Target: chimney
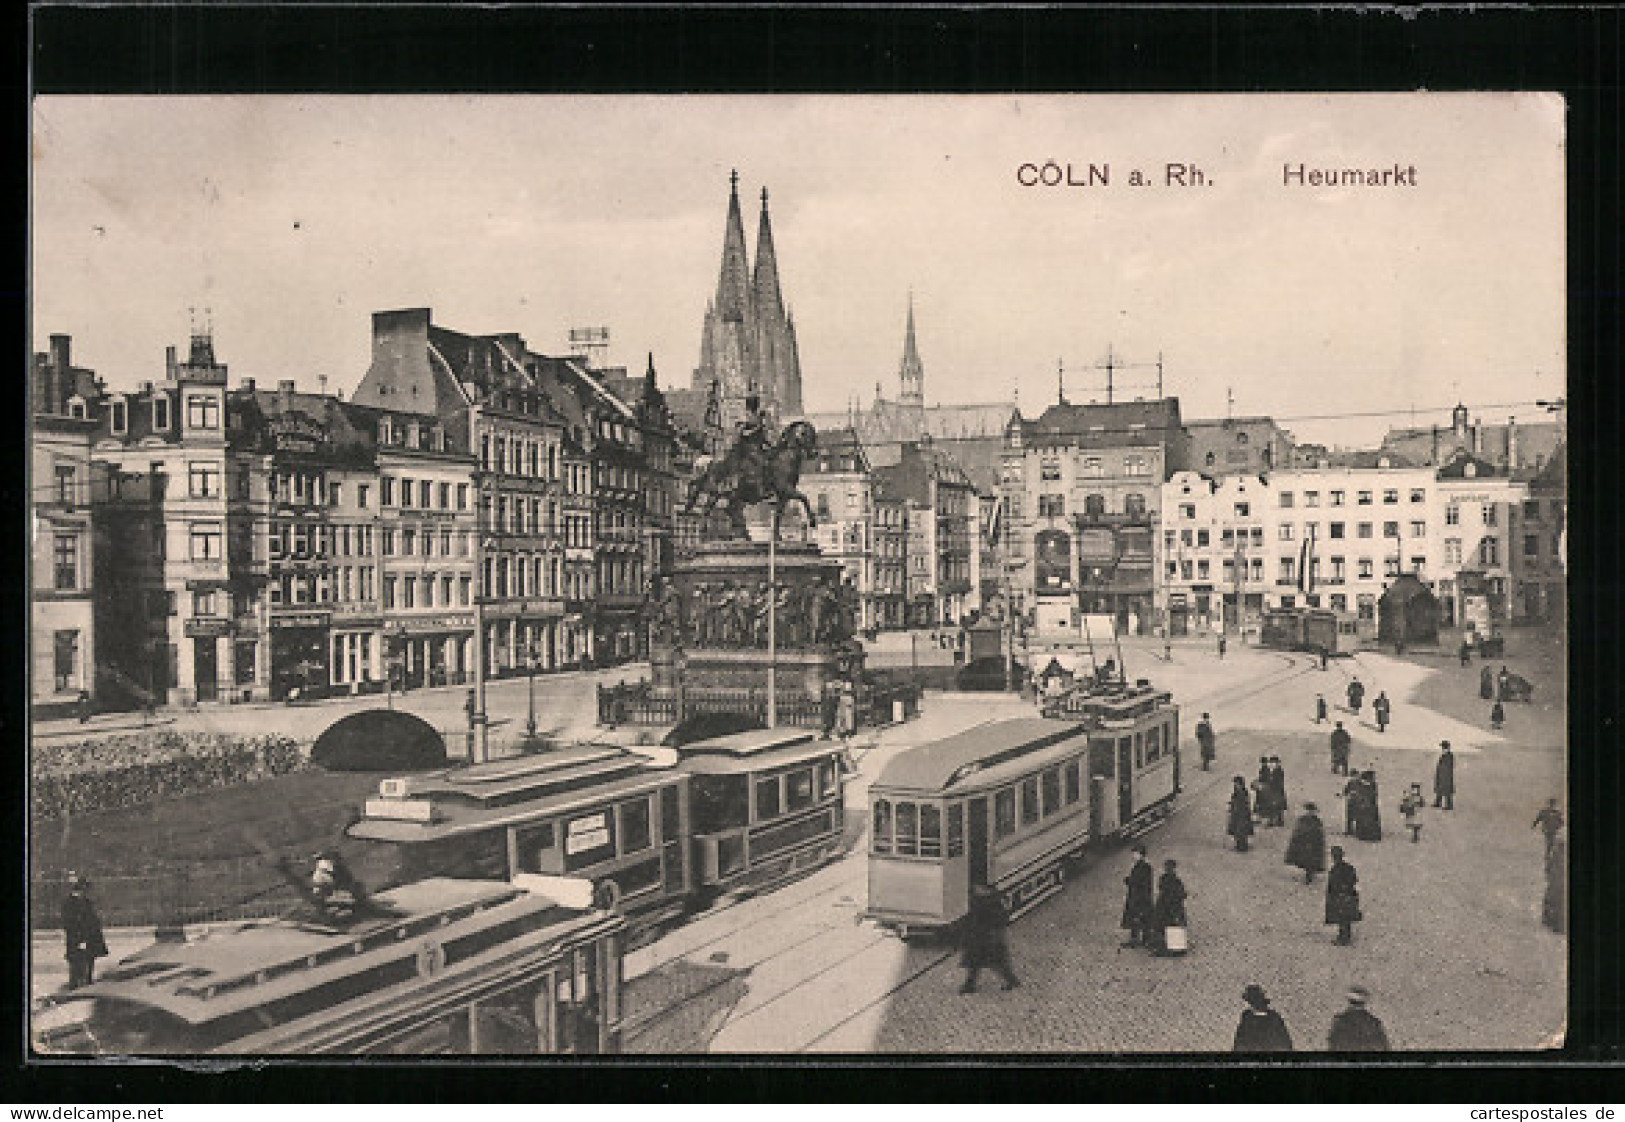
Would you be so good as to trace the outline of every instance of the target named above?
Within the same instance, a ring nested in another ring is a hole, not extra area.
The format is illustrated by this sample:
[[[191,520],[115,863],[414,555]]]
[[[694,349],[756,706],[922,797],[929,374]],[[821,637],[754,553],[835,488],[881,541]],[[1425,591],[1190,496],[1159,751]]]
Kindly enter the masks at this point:
[[[295,391],[295,381],[285,379],[278,382],[278,392],[281,410],[285,412],[290,411],[292,407],[292,397]]]
[[[1432,426],[1432,443],[1429,464],[1437,467],[1439,458],[1439,428],[1436,424]]]
[[[49,338],[50,360],[52,365],[60,371],[65,371],[71,364],[71,336],[64,334],[52,334]]]
[[[172,382],[177,380],[177,349],[173,344],[166,348],[166,375],[168,380]]]
[[[317,376],[318,390],[318,394],[325,396],[327,393],[327,384],[328,380],[326,374],[321,374]]]
[[[1515,417],[1509,416],[1506,431],[1506,451],[1507,467],[1509,472],[1518,469],[1520,465],[1518,455],[1518,435]]]
[[[255,379],[251,377],[246,377],[241,380],[240,388],[244,391],[249,392],[253,392],[256,386]]]

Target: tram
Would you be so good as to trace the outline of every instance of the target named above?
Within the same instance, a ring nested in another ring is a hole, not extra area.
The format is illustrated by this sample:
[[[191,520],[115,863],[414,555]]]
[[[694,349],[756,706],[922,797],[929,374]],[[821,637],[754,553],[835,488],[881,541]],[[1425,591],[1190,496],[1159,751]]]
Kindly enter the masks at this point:
[[[595,905],[633,917],[640,929],[706,905],[724,892],[761,890],[838,854],[844,830],[843,748],[801,729],[751,730],[671,749],[632,750],[614,746],[585,746],[385,781],[346,833],[351,840],[376,844],[345,855],[364,883],[388,883],[433,874],[509,879],[526,873],[568,878],[589,884]]]
[[[1014,918],[1061,889],[1068,861],[1099,845],[1144,832],[1169,813],[1180,788],[1179,713],[1170,696],[1143,681],[1074,693],[1064,716],[1011,719],[982,725],[897,755],[872,785],[868,916],[903,933],[950,927],[966,914],[973,889],[986,884],[998,890]]]
[[[365,914],[348,922],[323,914],[244,923],[183,943],[157,943],[122,961],[92,984],[61,995],[35,1017],[33,1039],[39,1052],[57,1055],[497,1054],[512,1055],[613,1053],[619,1050],[622,1015],[622,950],[626,919],[603,910],[562,905],[543,885],[433,878],[376,894]]]
[[[1317,653],[1323,649],[1331,656],[1352,655],[1361,645],[1358,621],[1354,614],[1330,609],[1293,607],[1270,609],[1265,613],[1261,630],[1261,643],[1265,648]]]

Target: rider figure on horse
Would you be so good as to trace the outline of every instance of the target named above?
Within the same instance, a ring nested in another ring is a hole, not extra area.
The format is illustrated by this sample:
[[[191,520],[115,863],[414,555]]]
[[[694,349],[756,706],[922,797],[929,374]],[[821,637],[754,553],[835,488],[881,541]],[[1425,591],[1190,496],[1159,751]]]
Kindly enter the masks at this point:
[[[746,416],[736,425],[736,439],[733,452],[737,458],[737,467],[741,475],[759,475],[773,443],[770,421],[762,410],[759,395],[751,392],[745,399]]]

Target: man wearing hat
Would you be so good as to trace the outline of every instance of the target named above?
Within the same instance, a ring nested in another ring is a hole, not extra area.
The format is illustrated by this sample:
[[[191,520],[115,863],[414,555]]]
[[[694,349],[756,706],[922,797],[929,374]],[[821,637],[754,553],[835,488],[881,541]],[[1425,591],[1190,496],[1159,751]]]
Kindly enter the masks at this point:
[[[1439,808],[1442,804],[1444,809],[1453,810],[1455,788],[1454,775],[1455,762],[1449,741],[1445,740],[1441,742],[1441,754],[1436,765],[1434,781],[1435,800],[1434,807]]]
[[[1208,713],[1204,712],[1196,727],[1195,734],[1199,745],[1202,771],[1209,770],[1216,754],[1216,738]]]
[[[1124,880],[1126,895],[1121,924],[1129,933],[1128,946],[1146,946],[1152,922],[1154,899],[1154,871],[1146,856],[1147,850],[1143,844],[1137,843],[1131,848],[1135,858],[1133,866]]]
[[[1330,850],[1332,865],[1328,872],[1325,906],[1325,924],[1338,926],[1338,934],[1335,941],[1338,945],[1349,945],[1352,941],[1352,924],[1362,918],[1357,886],[1358,878],[1355,868],[1344,860],[1344,850],[1334,845]]]
[[[1283,1019],[1270,1006],[1270,1000],[1262,987],[1251,983],[1245,989],[1242,996],[1247,1005],[1241,1015],[1234,1037],[1232,1051],[1253,1053],[1264,1052],[1289,1052],[1293,1050],[1292,1040]]]
[[[1367,1007],[1370,995],[1364,987],[1354,986],[1348,991],[1348,1006],[1334,1017],[1328,1037],[1328,1049],[1334,1051],[1359,1052],[1389,1051],[1390,1045],[1381,1021]]]
[[[1349,775],[1349,760],[1352,744],[1352,738],[1341,721],[1337,721],[1334,729],[1330,735],[1331,769],[1334,774],[1341,774],[1345,776]]]
[[[95,959],[109,954],[100,919],[87,893],[89,882],[82,874],[74,872],[69,875],[70,892],[61,905],[61,917],[66,943],[66,956],[69,967],[68,989],[74,989],[90,984],[93,980]]]
[[[1314,802],[1305,803],[1304,813],[1297,819],[1285,853],[1285,863],[1303,870],[1305,884],[1312,883],[1315,875],[1326,868],[1326,846],[1324,826],[1318,815],[1318,808]]]

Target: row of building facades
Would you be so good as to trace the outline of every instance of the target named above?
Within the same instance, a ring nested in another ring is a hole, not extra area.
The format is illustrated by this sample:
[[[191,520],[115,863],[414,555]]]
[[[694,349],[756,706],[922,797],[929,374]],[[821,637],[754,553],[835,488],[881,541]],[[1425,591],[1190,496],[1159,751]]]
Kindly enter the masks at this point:
[[[830,414],[805,414],[794,320],[781,292],[765,189],[752,268],[734,182],[715,297],[708,302],[691,388],[659,388],[652,357],[642,375],[599,364],[586,353],[540,355],[519,334],[469,335],[436,325],[428,308],[375,313],[370,364],[350,396],[229,380],[208,332],[194,332],[184,362],[171,347],[161,379],[118,393],[72,361],[69,336],[55,334],[32,366],[32,702],[42,713],[89,695],[98,706],[251,701],[466,683],[476,664],[476,612],[483,614],[486,673],[542,672],[623,661],[647,652],[646,603],[681,554],[721,527],[684,512],[688,487],[706,458],[721,453],[750,396],[779,425],[803,416],[819,431],[819,449],[801,479],[817,525],[786,524],[841,561],[860,595],[863,630],[956,625],[978,613],[1031,620],[1041,596],[1115,619],[1129,631],[1189,633],[1256,621],[1267,607],[1307,603],[1368,615],[1388,581],[1412,573],[1433,589],[1453,622],[1473,596],[1501,619],[1558,621],[1564,614],[1564,462],[1560,423],[1483,425],[1458,406],[1447,425],[1392,430],[1380,448],[1354,454],[1301,445],[1268,417],[1183,420],[1177,398],[1074,404],[1062,397],[1030,418],[1013,403],[928,406],[911,297],[895,399]]]

